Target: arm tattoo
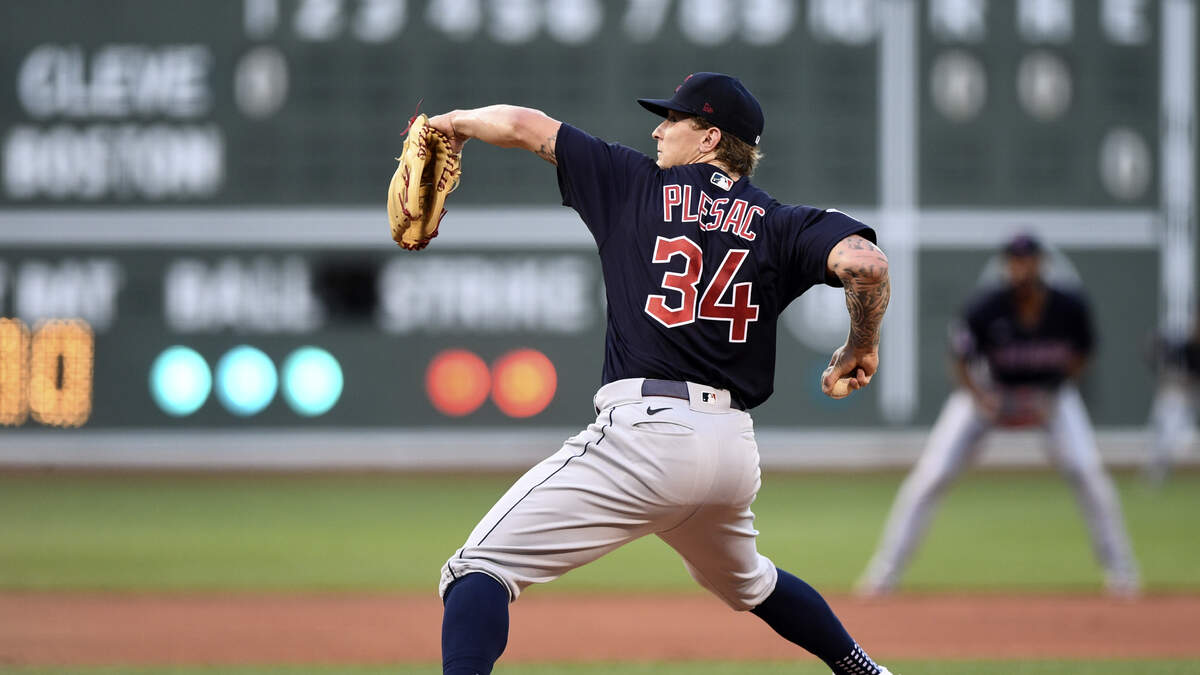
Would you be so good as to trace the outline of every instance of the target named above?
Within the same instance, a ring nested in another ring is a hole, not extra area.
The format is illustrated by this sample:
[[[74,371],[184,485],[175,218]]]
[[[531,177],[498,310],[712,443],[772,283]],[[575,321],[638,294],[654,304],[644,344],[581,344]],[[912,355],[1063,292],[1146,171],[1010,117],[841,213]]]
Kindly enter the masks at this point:
[[[846,304],[851,317],[851,328],[848,343],[855,349],[864,349],[877,347],[880,342],[880,325],[890,298],[890,281],[885,270],[880,279],[871,283],[846,283]]]
[[[880,341],[880,326],[882,318],[890,299],[890,282],[886,257],[874,244],[857,235],[848,238],[833,251],[831,268],[844,285],[847,305],[851,320],[850,334],[847,342],[853,349],[869,349],[877,347]]]
[[[546,138],[535,152],[535,154],[557,167],[556,148],[556,136],[552,135]]]

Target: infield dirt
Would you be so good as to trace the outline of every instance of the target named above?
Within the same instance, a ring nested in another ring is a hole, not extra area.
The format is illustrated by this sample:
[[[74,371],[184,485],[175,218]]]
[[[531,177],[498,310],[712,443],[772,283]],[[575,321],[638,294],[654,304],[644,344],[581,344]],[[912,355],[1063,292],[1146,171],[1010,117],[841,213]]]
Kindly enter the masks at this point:
[[[369,664],[439,660],[440,603],[435,595],[107,594],[0,592],[0,663],[16,665],[125,664]],[[889,659],[1136,658],[1200,657],[1200,595],[1151,596],[1131,601],[1088,596],[904,595],[874,601],[833,597],[830,601],[850,631],[876,657]],[[697,595],[623,595],[599,596],[531,593],[513,605],[507,661],[608,661],[811,658],[782,640],[753,616],[729,610],[712,597]]]

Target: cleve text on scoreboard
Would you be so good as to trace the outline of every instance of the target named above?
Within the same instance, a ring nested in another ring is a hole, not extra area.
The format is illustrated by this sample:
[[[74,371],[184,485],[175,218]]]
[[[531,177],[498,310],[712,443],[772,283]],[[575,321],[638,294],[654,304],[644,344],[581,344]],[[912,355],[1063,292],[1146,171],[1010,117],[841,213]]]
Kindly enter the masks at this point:
[[[4,192],[10,199],[148,199],[199,198],[213,196],[225,182],[225,138],[219,126],[208,121],[215,97],[213,75],[214,56],[210,47],[202,44],[103,44],[90,50],[79,44],[40,43],[28,50],[15,73],[16,98],[27,120],[4,131],[3,151]]]

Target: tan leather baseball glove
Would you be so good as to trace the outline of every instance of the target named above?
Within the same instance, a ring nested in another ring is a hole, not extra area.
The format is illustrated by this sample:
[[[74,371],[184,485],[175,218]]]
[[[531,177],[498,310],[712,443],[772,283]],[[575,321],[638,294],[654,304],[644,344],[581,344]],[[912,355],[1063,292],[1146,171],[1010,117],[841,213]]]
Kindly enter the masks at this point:
[[[451,141],[446,135],[430,126],[426,115],[420,113],[411,120],[398,162],[398,166],[391,180],[387,202],[392,238],[405,250],[421,250],[437,235],[438,226],[446,212],[444,206],[447,196],[458,186],[461,173],[461,153],[452,151]]]

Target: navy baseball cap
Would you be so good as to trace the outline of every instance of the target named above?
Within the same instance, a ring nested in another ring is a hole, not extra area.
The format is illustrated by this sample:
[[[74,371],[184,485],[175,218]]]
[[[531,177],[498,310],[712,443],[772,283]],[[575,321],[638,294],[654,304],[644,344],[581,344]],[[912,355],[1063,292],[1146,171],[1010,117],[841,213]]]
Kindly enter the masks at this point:
[[[1013,237],[1004,247],[1004,252],[1009,256],[1032,256],[1040,254],[1043,248],[1039,240],[1031,234],[1025,233],[1021,233]]]
[[[754,146],[759,144],[764,125],[764,116],[760,104],[738,79],[724,74],[708,72],[698,72],[690,75],[678,86],[671,99],[653,99],[639,98],[637,102],[650,111],[665,118],[671,110],[700,118]]]

